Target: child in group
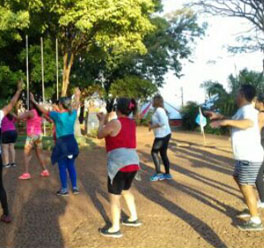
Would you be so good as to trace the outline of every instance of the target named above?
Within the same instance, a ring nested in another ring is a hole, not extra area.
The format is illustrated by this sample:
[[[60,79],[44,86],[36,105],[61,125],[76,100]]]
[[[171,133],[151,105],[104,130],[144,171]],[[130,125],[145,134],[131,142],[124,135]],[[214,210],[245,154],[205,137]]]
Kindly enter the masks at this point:
[[[48,115],[52,119],[55,124],[56,130],[56,141],[55,146],[53,149],[51,159],[53,164],[58,163],[61,183],[61,190],[57,191],[57,195],[64,196],[68,196],[67,175],[67,169],[68,171],[72,185],[72,190],[73,194],[79,194],[79,190],[77,184],[77,175],[75,167],[75,160],[79,154],[79,150],[77,142],[74,136],[74,127],[75,121],[77,117],[77,110],[79,106],[80,96],[81,93],[79,89],[75,89],[75,102],[76,103],[72,104],[71,98],[63,97],[59,99],[59,112],[55,111],[49,111],[35,101],[34,97],[31,93],[31,100],[43,114]]]
[[[120,201],[121,195],[123,196],[127,204],[130,214],[129,218],[122,220],[122,225],[138,227],[142,224],[138,219],[134,197],[130,190],[131,185],[136,174],[139,169],[139,158],[136,151],[136,122],[128,117],[132,113],[136,113],[136,103],[133,99],[123,98],[117,99],[116,110],[118,119],[114,119],[108,122],[108,116],[102,113],[98,113],[99,125],[98,133],[97,135],[99,139],[105,138],[107,155],[108,183],[108,190],[110,199],[112,226],[109,228],[104,228],[100,229],[100,234],[107,237],[119,238],[123,236],[120,230],[120,214],[121,216]]]
[[[4,117],[2,121],[2,126],[1,130],[2,134],[1,137],[2,141],[3,159],[3,167],[5,168],[9,168],[10,166],[14,167],[16,166],[15,159],[15,143],[17,139],[17,133],[15,123],[16,120],[14,116],[15,115],[9,114]],[[9,152],[11,156],[9,158]]]
[[[2,171],[2,163],[1,150],[1,146],[0,149],[0,199],[3,210],[3,213],[0,219],[2,222],[9,223],[11,222],[11,218],[9,212],[6,192],[4,188],[3,182]],[[14,95],[9,104],[4,107],[0,110],[0,128],[3,119],[7,114],[11,112],[11,111],[15,105],[21,93],[22,89],[22,82],[19,82],[16,94]]]
[[[42,113],[37,109],[35,104],[31,101],[30,100],[29,110],[24,113],[19,115],[16,120],[25,120],[26,122],[26,129],[27,135],[26,142],[24,148],[24,156],[25,172],[20,176],[19,177],[20,180],[26,180],[31,179],[31,175],[29,172],[29,164],[31,160],[32,156],[31,152],[34,147],[38,159],[42,168],[42,171],[40,175],[43,177],[49,177],[49,172],[46,167],[43,157],[42,146]]]

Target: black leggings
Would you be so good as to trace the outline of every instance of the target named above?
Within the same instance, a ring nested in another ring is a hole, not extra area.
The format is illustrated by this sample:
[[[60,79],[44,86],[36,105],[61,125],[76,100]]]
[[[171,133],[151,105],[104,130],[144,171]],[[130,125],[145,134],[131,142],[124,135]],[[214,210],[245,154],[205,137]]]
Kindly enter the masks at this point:
[[[170,172],[170,163],[167,155],[167,151],[170,138],[171,138],[171,134],[170,134],[165,137],[161,138],[155,138],[152,148],[151,154],[155,165],[156,171],[156,173],[161,173],[160,167],[160,163],[159,159],[158,154],[160,151],[161,158],[163,163],[165,167],[165,171],[168,175]]]
[[[264,183],[263,179],[264,173],[264,161],[261,167],[260,167],[256,181],[256,186],[259,196],[261,202],[264,203]]]
[[[5,215],[9,215],[7,199],[6,191],[5,191],[3,183],[2,170],[3,167],[2,162],[2,158],[0,153],[0,199],[3,210],[3,214]]]

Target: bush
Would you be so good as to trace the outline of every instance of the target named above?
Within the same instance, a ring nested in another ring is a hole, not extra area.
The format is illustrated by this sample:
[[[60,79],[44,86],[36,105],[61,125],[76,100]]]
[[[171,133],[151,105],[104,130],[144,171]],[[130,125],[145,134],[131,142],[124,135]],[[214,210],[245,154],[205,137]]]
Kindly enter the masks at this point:
[[[187,104],[186,105],[182,107],[181,111],[182,117],[182,125],[184,129],[193,131],[197,128],[197,124],[196,124],[195,120],[199,112],[199,106],[197,103],[193,102],[187,102]]]

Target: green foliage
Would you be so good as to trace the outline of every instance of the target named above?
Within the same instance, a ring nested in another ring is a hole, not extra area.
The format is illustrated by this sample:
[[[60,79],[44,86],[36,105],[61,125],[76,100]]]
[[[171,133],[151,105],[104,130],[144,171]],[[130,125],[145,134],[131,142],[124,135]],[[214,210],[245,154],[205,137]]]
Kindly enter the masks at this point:
[[[114,98],[120,97],[124,97],[134,98],[140,100],[145,100],[150,96],[157,92],[157,88],[156,85],[152,84],[150,81],[142,79],[136,76],[127,76],[127,77],[115,81],[111,86],[110,93]]]
[[[192,130],[192,131],[196,129],[197,128],[197,124],[196,124],[195,120],[199,112],[199,105],[195,102],[190,102],[192,101],[188,102],[187,103],[186,105],[182,107],[181,111],[182,117],[182,125],[184,129],[188,130]]]

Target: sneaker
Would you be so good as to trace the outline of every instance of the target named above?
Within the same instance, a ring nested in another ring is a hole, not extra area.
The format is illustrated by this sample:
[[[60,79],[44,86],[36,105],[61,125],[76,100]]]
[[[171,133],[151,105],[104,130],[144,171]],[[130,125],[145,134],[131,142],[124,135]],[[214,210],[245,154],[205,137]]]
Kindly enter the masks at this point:
[[[62,196],[68,196],[69,195],[68,191],[60,190],[56,192],[57,195]]]
[[[153,181],[164,180],[164,178],[163,174],[159,173],[160,174],[154,174],[150,179],[150,181],[155,182]]]
[[[5,215],[3,214],[0,219],[2,222],[7,223],[7,224],[11,222],[11,217],[9,215]]]
[[[4,168],[10,168],[10,164],[6,164],[6,165],[1,166]]]
[[[99,228],[99,231],[102,236],[116,238],[121,238],[123,236],[121,232],[120,231],[120,230],[116,232],[109,232],[109,229],[105,228],[101,228],[100,230]]]
[[[47,170],[43,170],[40,175],[43,177],[49,177],[50,175],[48,170],[46,169]]]
[[[121,224],[126,226],[137,227],[141,226],[142,224],[143,223],[138,220],[138,219],[134,221],[130,221],[127,219],[123,220],[122,220]]]
[[[18,179],[22,180],[26,180],[31,179],[31,177],[30,173],[24,173],[20,176],[19,177]]]
[[[236,217],[239,218],[243,218],[241,219],[246,218],[247,218],[251,216],[249,212],[249,209],[245,208],[247,209],[245,209],[238,214],[237,215]]]
[[[171,175],[172,174],[168,174],[166,173],[164,174],[163,175],[164,179],[168,180],[172,180],[173,179]]]
[[[10,166],[12,167],[16,167],[16,163],[11,163]]]
[[[80,192],[78,188],[73,188],[72,192],[74,193],[72,194],[78,195]]]
[[[250,220],[240,225],[237,225],[238,228],[242,231],[260,231],[264,230],[264,228],[262,224],[263,223],[257,224],[255,223]]]
[[[264,202],[261,202],[260,199],[257,203],[257,207],[263,209],[264,209]]]

